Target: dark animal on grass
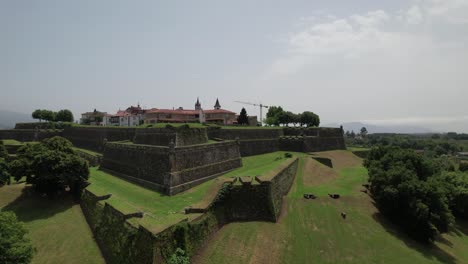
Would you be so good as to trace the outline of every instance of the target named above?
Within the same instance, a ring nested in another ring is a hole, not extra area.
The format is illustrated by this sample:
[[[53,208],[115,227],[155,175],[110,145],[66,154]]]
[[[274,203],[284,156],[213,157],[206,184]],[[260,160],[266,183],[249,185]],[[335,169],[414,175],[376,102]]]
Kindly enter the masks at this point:
[[[340,195],[338,194],[328,194],[330,198],[336,199],[340,198]]]
[[[347,214],[345,212],[341,212],[341,215],[343,219],[346,219]]]

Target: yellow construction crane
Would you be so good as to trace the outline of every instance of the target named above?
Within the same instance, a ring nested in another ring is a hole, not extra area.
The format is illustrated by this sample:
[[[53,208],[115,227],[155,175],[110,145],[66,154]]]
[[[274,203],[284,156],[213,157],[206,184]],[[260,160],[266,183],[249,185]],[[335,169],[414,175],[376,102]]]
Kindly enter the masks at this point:
[[[258,106],[260,110],[260,124],[263,125],[263,116],[262,112],[263,108],[267,108],[268,110],[269,106],[264,105],[260,103],[260,104],[251,103],[249,102],[235,101],[235,102],[247,105]]]

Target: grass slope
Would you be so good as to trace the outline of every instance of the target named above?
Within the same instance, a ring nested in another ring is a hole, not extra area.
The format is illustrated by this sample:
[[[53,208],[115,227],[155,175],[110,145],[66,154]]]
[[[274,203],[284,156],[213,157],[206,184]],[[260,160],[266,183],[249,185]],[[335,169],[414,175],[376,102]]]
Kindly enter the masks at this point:
[[[195,259],[193,263],[388,263],[468,263],[468,223],[459,222],[454,230],[432,246],[425,245],[415,242],[403,234],[394,226],[382,217],[366,194],[359,192],[360,186],[367,178],[365,169],[358,165],[349,165],[354,156],[350,152],[339,151],[322,153],[321,156],[333,156],[334,164],[347,164],[351,167],[341,166],[335,167],[338,177],[317,186],[305,186],[302,178],[315,172],[303,170],[305,162],[310,162],[308,156],[301,159],[295,182],[290,192],[284,201],[283,213],[279,223],[251,222],[230,224],[222,228]],[[301,197],[306,191],[318,195],[317,200],[306,200]],[[329,192],[341,193],[342,198],[335,200],[326,197]],[[341,219],[340,212],[347,212],[347,219]]]
[[[260,175],[273,169],[284,161],[284,152],[276,152],[267,154],[243,158],[243,166],[228,173],[219,178],[208,181],[197,186],[189,190],[173,196],[169,196],[138,186],[95,168],[91,168],[90,185],[87,189],[100,195],[112,193],[112,197],[105,201],[118,209],[126,213],[141,211],[145,213],[145,217],[141,219],[131,219],[132,222],[144,225],[154,232],[160,231],[169,226],[189,217],[195,218],[198,214],[185,215],[183,211],[185,207],[197,204],[201,206],[209,204],[216,194],[220,186],[223,178],[237,176],[251,176]]]
[[[23,183],[19,184],[14,184],[0,188],[0,211],[12,211],[16,213],[20,221],[23,221],[29,231],[29,235],[36,250],[32,262],[33,264],[52,263],[92,263],[101,264],[105,263],[97,245],[93,239],[93,235],[86,221],[79,205],[70,197],[55,200],[39,197],[29,191],[29,187]]]

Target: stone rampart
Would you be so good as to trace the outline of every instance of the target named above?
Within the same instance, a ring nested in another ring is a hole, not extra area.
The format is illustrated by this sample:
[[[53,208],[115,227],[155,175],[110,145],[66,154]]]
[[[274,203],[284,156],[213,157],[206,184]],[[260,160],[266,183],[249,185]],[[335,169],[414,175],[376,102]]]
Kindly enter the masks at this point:
[[[237,137],[241,140],[265,139],[276,139],[283,135],[283,130],[279,128],[275,129],[269,129],[261,128],[257,129],[249,128],[241,129],[243,128],[231,128],[233,129],[225,128],[208,128],[208,138],[219,138],[229,140],[235,140]]]
[[[285,136],[306,136],[327,137],[341,137],[343,136],[342,131],[340,128],[318,127],[312,127],[308,128],[300,127],[285,127],[284,129],[283,127],[284,135]]]
[[[63,136],[72,142],[76,147],[88,149],[99,152],[103,152],[104,148],[104,142],[106,138],[108,142],[118,141],[133,140],[135,136],[135,132],[136,128],[104,127],[73,127],[65,128],[63,132]]]
[[[242,166],[239,150],[238,142],[229,141],[215,143],[172,148],[166,147],[125,143],[107,143],[105,147],[103,161],[101,167],[114,173],[118,176],[142,185],[146,187],[172,195],[187,189],[235,168]]]
[[[240,154],[243,158],[244,157],[263,154],[277,151],[279,150],[279,146],[278,139],[253,139],[251,140],[240,140]]]
[[[169,126],[165,128],[153,128],[137,129],[136,132],[134,143],[138,144],[142,144],[164,146],[168,146],[172,141],[177,147],[184,146],[200,144],[204,144],[208,142],[207,132],[206,128],[190,128],[187,126],[173,127]]]
[[[225,201],[226,219],[229,221],[269,221],[276,222],[279,216],[281,209],[283,196],[287,194],[294,180],[297,171],[298,163],[298,158],[294,158],[287,161],[274,170],[262,176],[258,177],[260,183],[245,184],[237,185],[232,185],[228,193]]]
[[[332,150],[345,150],[346,148],[345,144],[344,139],[343,137],[304,137],[304,147],[303,152],[314,152]]]
[[[12,139],[23,142],[38,141],[40,141],[44,139],[56,136],[62,136],[62,130],[47,130],[25,129],[10,129],[8,130],[0,130],[0,139]]]

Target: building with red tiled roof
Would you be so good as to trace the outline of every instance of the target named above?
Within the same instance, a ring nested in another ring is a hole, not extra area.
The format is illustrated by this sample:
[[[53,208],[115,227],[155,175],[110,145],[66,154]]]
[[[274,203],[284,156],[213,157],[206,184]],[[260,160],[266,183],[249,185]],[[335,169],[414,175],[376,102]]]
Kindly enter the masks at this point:
[[[208,110],[203,110],[200,103],[198,97],[195,105],[195,109],[191,109],[187,110],[180,107],[177,109],[158,109],[156,108],[147,110],[145,113],[145,123],[150,124],[163,122],[172,123],[215,123],[223,125],[233,125],[236,121],[236,113],[223,109],[222,110],[218,98],[215,105],[214,109]]]
[[[125,110],[120,110],[116,112],[118,113],[111,115],[107,114],[104,118],[103,121],[103,125],[118,126],[137,126],[144,123],[144,115],[146,111],[139,106],[141,105],[136,105],[138,106],[131,106],[129,107]]]

